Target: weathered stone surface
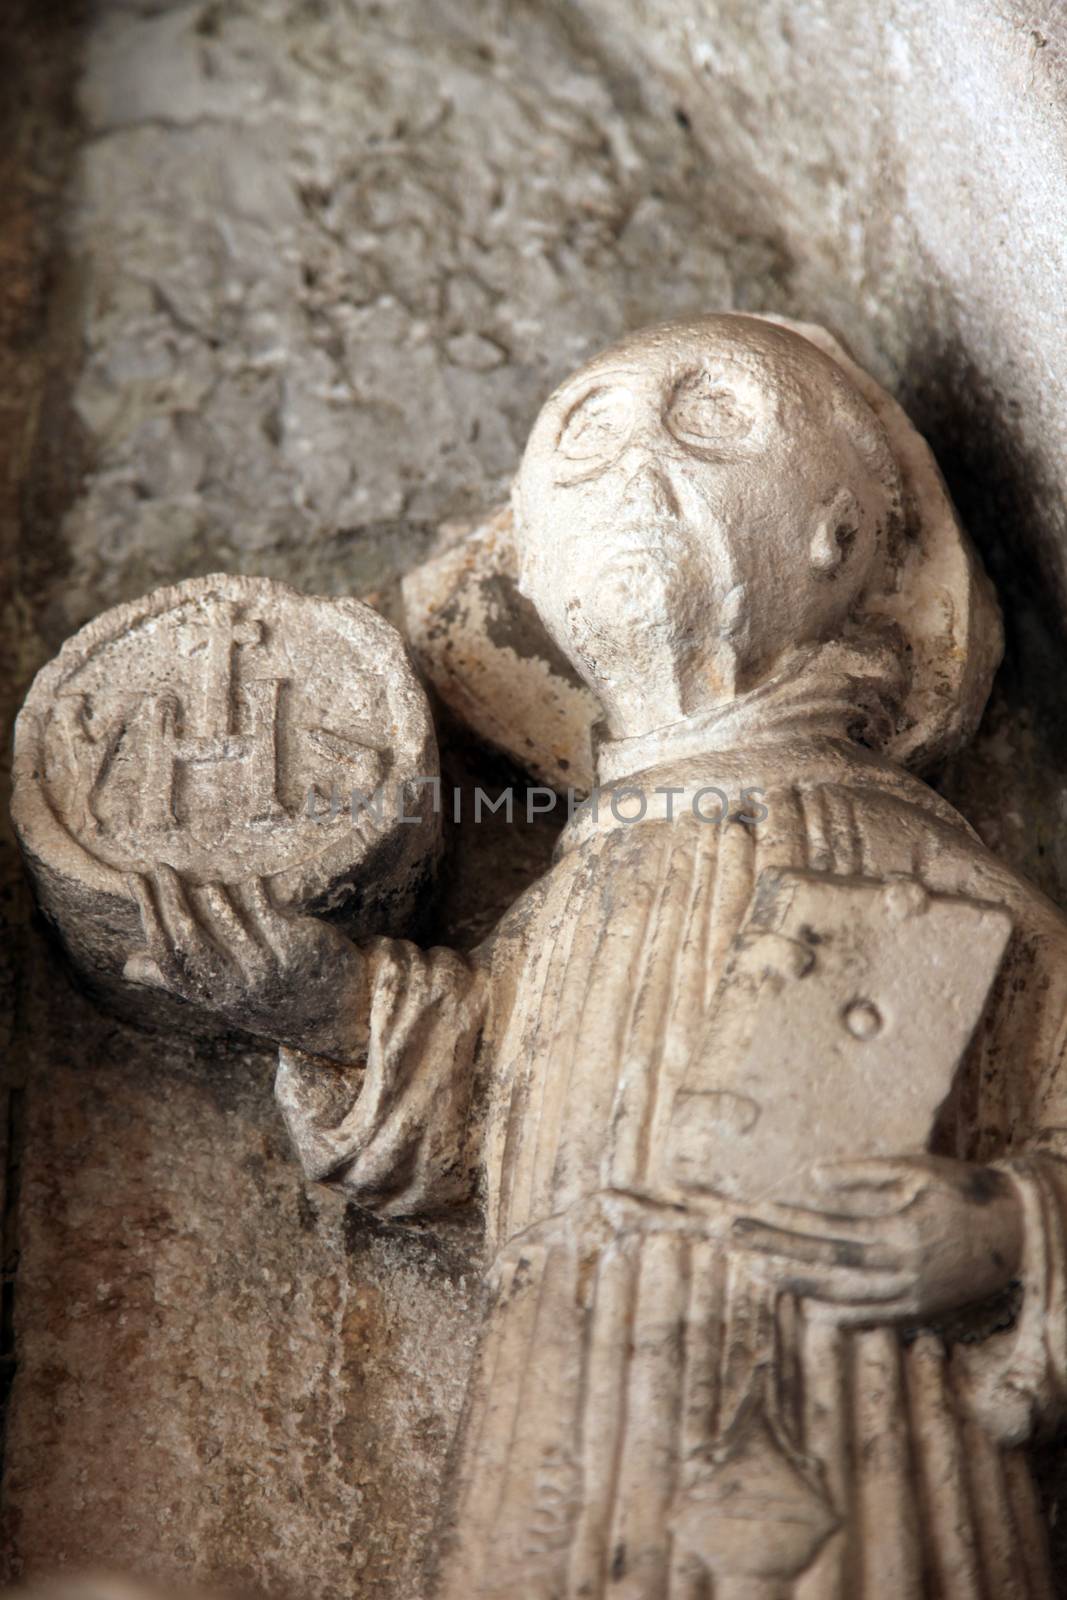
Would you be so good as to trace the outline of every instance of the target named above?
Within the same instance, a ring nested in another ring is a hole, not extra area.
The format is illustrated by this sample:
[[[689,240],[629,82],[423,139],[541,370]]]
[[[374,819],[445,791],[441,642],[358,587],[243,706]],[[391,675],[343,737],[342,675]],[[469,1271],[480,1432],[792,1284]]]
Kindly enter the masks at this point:
[[[276,0],[239,10],[199,3],[106,9],[90,33],[79,102],[88,127],[72,219],[72,247],[84,273],[86,360],[72,402],[92,445],[96,466],[64,527],[71,554],[62,633],[108,604],[206,566],[274,575],[314,593],[359,592],[391,566],[406,566],[443,516],[480,513],[501,496],[541,397],[573,363],[636,321],[725,302],[770,264],[758,239],[728,262],[711,180],[665,103],[655,111],[633,81],[605,76],[592,40],[552,7],[500,11],[490,3],[301,6]]]
[[[428,1528],[469,1353],[474,1278],[465,1268],[462,1238],[451,1248],[413,1231],[374,1226],[302,1180],[270,1097],[271,1057],[171,1043],[167,1049],[107,1020],[76,995],[57,1013],[53,998],[63,977],[53,966],[40,974],[37,1076],[26,1098],[18,1312],[20,1369],[7,1437],[3,1530],[7,1550],[30,1575],[103,1570],[137,1574],[182,1597],[199,1585],[224,1592],[346,1600],[353,1594],[418,1594],[419,1545]]]
[[[1055,1068],[1067,997],[1067,921],[984,849],[959,815],[902,769],[946,754],[973,734],[1000,650],[999,616],[923,445],[896,409],[822,332],[751,316],[720,315],[656,324],[601,352],[550,395],[533,427],[514,489],[518,578],[549,638],[604,707],[595,776],[613,790],[609,816],[587,807],[567,825],[550,869],[470,954],[385,938],[323,946],[311,972],[280,958],[314,918],[275,920],[269,990],[240,952],[252,925],[194,897],[206,853],[171,773],[146,792],[191,833],[143,916],[158,987],[211,1013],[242,1015],[281,1046],[275,1094],[302,1169],[381,1218],[457,1223],[484,1202],[489,1310],[457,1441],[455,1488],[439,1473],[441,1513],[429,1551],[433,1595],[500,1600],[522,1590],[667,1600],[677,1581],[816,1600],[879,1595],[884,1570],[931,1600],[950,1585],[976,1600],[1012,1569],[1027,1600],[1048,1592],[1046,1543],[1023,1445],[1059,1417],[1058,1382],[1067,1360],[1063,1084]],[[206,711],[230,721],[235,642],[280,651],[294,597],[214,579],[148,599],[149,618],[107,615],[37,680],[42,714],[103,644],[192,698],[179,661],[191,611],[213,623]],[[182,1341],[225,1379],[244,1302],[237,1296],[227,1323]],[[261,1375],[286,1437],[300,1411],[292,1363]],[[60,814],[95,818],[110,850],[124,838],[102,783]],[[357,646],[389,625],[319,602]],[[257,772],[268,814],[284,785],[272,742]],[[733,806],[711,778],[752,783],[759,811]],[[226,864],[279,845],[217,837]],[[156,1289],[167,1289],[167,1234],[152,1228]],[[1008,1313],[1017,1283],[1022,1296],[1009,1333],[989,1324],[988,1301]],[[195,1284],[205,1276],[182,1258],[173,1297]],[[889,1433],[904,1446],[881,1459],[868,1443]],[[204,945],[235,955],[233,968],[204,963]],[[382,701],[407,683],[388,659]],[[614,802],[639,797],[638,828]],[[698,801],[722,793],[717,820]],[[239,1474],[256,1442],[240,1439]],[[193,1414],[198,1447],[211,1423]]]
[[[469,728],[554,788],[588,791],[594,782],[594,748],[605,714],[603,705],[563,652],[522,589],[521,524],[515,513],[522,499],[515,488],[512,505],[455,540],[448,549],[414,569],[402,582],[404,627],[423,666],[442,699]],[[930,451],[901,408],[822,327],[778,317],[758,319],[796,331],[830,357],[865,398],[889,436],[901,475],[901,519],[907,530],[908,563],[926,572],[919,601],[905,572],[898,578],[901,598],[886,597],[882,614],[907,636],[916,688],[901,708],[893,749],[895,759],[925,770],[939,764],[977,729],[1002,648],[1002,633],[987,579],[959,538],[956,514]],[[564,529],[550,559],[553,567],[567,567],[571,541]],[[827,576],[834,576],[837,551],[831,542],[826,551]],[[670,327],[660,335],[669,344]]]
[[[739,246],[719,225],[713,176],[654,85],[604,67],[596,40],[556,9],[422,3],[314,7],[266,2],[255,7],[110,5],[78,36],[27,10],[9,61],[63,62],[79,77],[79,162],[63,197],[66,249],[48,264],[52,321],[20,360],[52,365],[47,400],[9,384],[12,493],[2,528],[18,554],[19,591],[0,647],[12,651],[11,714],[34,673],[85,620],[162,584],[221,569],[277,577],[309,592],[347,595],[385,586],[432,545],[440,518],[477,515],[500,498],[542,395],[577,360],[633,323],[730,300],[773,272],[777,255],[756,236]],[[165,1587],[195,1578],[286,1597],[410,1597],[467,1370],[474,1318],[469,1288],[457,1289],[445,1328],[437,1320],[460,1256],[402,1228],[370,1227],[358,1212],[310,1231],[296,1221],[301,1183],[282,1152],[265,1053],[245,1086],[216,1108],[217,1058],[144,1046],[133,1031],[95,1023],[59,967],[31,983],[22,962],[11,1076],[24,1085],[26,1194],[60,1198],[64,1223],[24,1201],[17,1339],[24,1358],[7,1427],[4,1570],[31,1579],[74,1565],[147,1570]],[[324,1386],[345,1396],[302,1413],[318,1471],[315,1503],[293,1498],[270,1396],[276,1322],[255,1303],[225,1378],[207,1360],[182,1384],[186,1342],[203,1317],[225,1325],[238,1285],[228,1241],[247,1203],[265,1264],[304,1307],[343,1289],[359,1314],[344,1357],[309,1314],[304,1330]],[[437,933],[470,944],[546,859],[554,827],[507,828],[497,818],[455,840]],[[175,1326],[154,1299],[148,1169],[164,1175],[170,1230],[233,1268],[189,1280],[189,1299]],[[109,1362],[109,1312],[71,1316],[63,1277],[72,1258],[88,1277],[99,1254],[112,1282],[117,1254],[140,1274],[120,1313],[145,1359]],[[269,1212],[229,1175],[261,1153],[267,1126],[287,1201]],[[137,1442],[151,1426],[192,1442],[210,1416],[215,1465],[191,1471],[189,1454],[157,1454],[148,1473]],[[466,789],[515,777],[473,765],[461,746],[443,753],[444,766]],[[389,1423],[394,1401],[411,1392],[435,1396],[406,1429]],[[419,1259],[392,1314],[393,1252],[411,1250]],[[56,209],[57,157],[33,181]],[[105,1193],[110,1229],[78,1243]],[[26,899],[11,909],[16,938],[28,939]],[[41,102],[64,127],[59,87]],[[119,1155],[132,1127],[144,1162]],[[209,1141],[175,1145],[178,1122]],[[6,883],[20,885],[12,844]],[[69,1161],[74,1127],[85,1160]]]
[[[669,85],[715,178],[720,223],[740,237],[759,236],[782,264],[772,283],[754,280],[738,304],[821,323],[843,338],[859,362],[891,387],[931,446],[1008,611],[1008,656],[982,739],[943,779],[989,841],[1056,896],[1067,882],[1065,728],[1061,688],[1062,623],[1067,597],[1067,359],[1060,325],[1067,254],[1067,13],[1057,0],[951,0],[933,10],[917,0],[878,0],[859,9],[847,0],[773,0],[758,11],[730,0],[582,0],[581,11],[598,22],[606,51],[621,62],[639,59]]]
[[[291,946],[298,930],[290,918],[321,915],[363,934],[407,930],[430,889],[441,832],[437,748],[429,708],[395,629],[357,600],[308,598],[273,580],[215,575],[167,588],[105,613],[82,629],[35,679],[16,726],[12,814],[43,906],[85,982],[136,1019],[181,1026],[190,1020],[128,984],[132,954],[149,940],[143,981],[161,981],[151,938],[161,913],[218,924],[220,946],[231,947],[237,927],[271,923],[263,938]]]
[[[537,614],[519,592],[512,514],[506,507],[486,521],[459,534],[447,549],[414,569],[402,580],[403,628],[420,664],[445,705],[475,734],[506,753],[533,776],[557,790],[587,793],[594,783],[592,730],[601,713],[598,701],[549,638]]]
[[[597,0],[583,0],[583,9],[607,21],[670,79],[698,137],[715,156],[721,202],[758,228],[772,227],[790,261],[788,298],[844,335],[861,361],[892,381],[922,431],[951,440],[960,468],[1005,491],[1013,489],[1062,608],[1067,595],[1067,524],[1058,485],[1067,453],[1067,378],[1057,334],[1067,238],[1067,176],[1063,140],[1067,127],[1067,20],[1056,0],[1033,5],[952,0],[933,14],[916,0],[879,0],[861,12],[843,0],[772,0],[755,28],[746,9],[725,0],[628,0],[598,9]],[[982,531],[992,536],[1002,504],[987,508]]]
[[[314,592],[358,593],[418,561],[442,516],[478,516],[500,499],[539,399],[577,360],[628,326],[714,304],[778,310],[829,323],[903,399],[932,442],[1007,604],[1010,654],[984,735],[949,780],[986,839],[1057,895],[1066,881],[1061,641],[1046,625],[1040,561],[1058,560],[1061,475],[1064,21],[1056,4],[792,4],[760,9],[706,0],[604,2],[586,31],[575,8],[443,4],[199,7],[112,3],[84,27],[77,8],[15,1],[3,11],[3,161],[0,545],[14,575],[0,635],[12,714],[34,671],[86,619],[157,584],[220,568],[273,574]],[[166,1581],[186,1572],[185,1542],[166,1498],[206,1530],[197,1568],[290,1597],[294,1570],[276,1551],[292,1530],[303,1594],[412,1596],[411,1565],[354,1567],[337,1546],[379,1537],[406,1564],[426,1526],[419,1516],[455,1414],[470,1322],[455,1301],[456,1344],[410,1341],[403,1372],[388,1365],[389,1320],[375,1311],[394,1261],[355,1217],[351,1259],[334,1231],[306,1235],[272,1211],[273,1269],[307,1301],[316,1277],[353,1272],[364,1321],[344,1419],[318,1433],[322,1505],[350,1505],[346,1484],[381,1473],[366,1399],[436,1384],[442,1425],[388,1440],[387,1459],[421,1486],[414,1496],[313,1516],[292,1501],[256,1422],[263,1396],[201,1365],[204,1398],[171,1380],[183,1353],[167,1343],[167,1315],[128,1298],[126,1333],[162,1350],[161,1364],[107,1362],[90,1318],[69,1316],[58,1261],[80,1260],[78,1238],[22,1206],[21,1376],[7,1433],[4,1567],[33,1574],[72,1561],[150,1564]],[[0,975],[12,1034],[4,1084],[27,1083],[25,1170],[86,1227],[104,1189],[115,1227],[147,1273],[141,1178],[113,1154],[134,1120],[153,1164],[176,1161],[173,1125],[152,1110],[194,1058],[144,1049],[130,1030],[103,1030],[120,1068],[84,1094],[101,1037],[61,971],[31,983],[20,949],[40,952],[8,838],[0,907],[12,930]],[[79,1416],[87,1398],[110,1417],[168,1417],[188,1431],[211,1401],[220,1473],[252,1438],[266,1463],[223,1503],[216,1475],[139,1472],[135,1423],[115,1446]],[[519,888],[530,866],[496,825],[462,834],[441,927],[468,942]],[[193,1147],[168,1195],[175,1229],[225,1243],[236,1213],[224,1170],[201,1171]],[[254,1146],[270,1107],[264,1057],[256,1084],[208,1117],[215,1065],[184,1111],[199,1107],[219,1161]],[[430,1323],[449,1269],[427,1244],[427,1271],[407,1281],[404,1315]],[[103,1178],[68,1163],[72,1118]],[[84,57],[83,132],[71,116],[72,84]],[[73,250],[48,248],[62,208]],[[9,1205],[3,1293],[10,1293],[13,1228]],[[339,1429],[350,1454],[338,1463],[329,1440]],[[250,1558],[244,1521],[265,1532]],[[62,189],[75,139],[81,164]]]
[[[1067,999],[1067,919],[987,852],[958,814],[903,769],[945,755],[974,731],[999,652],[999,619],[919,435],[822,334],[750,316],[716,315],[658,324],[629,336],[582,366],[544,404],[524,453],[512,501],[520,586],[554,644],[604,707],[596,777],[610,791],[567,823],[550,868],[468,955],[384,939],[361,947],[366,983],[336,1002],[373,1018],[365,1058],[319,1061],[310,1047],[280,1050],[276,1094],[304,1170],[383,1216],[437,1217],[477,1195],[485,1201],[489,1303],[442,1525],[440,1600],[504,1600],[516,1593],[666,1600],[680,1588],[800,1600],[880,1596],[886,1573],[915,1597],[998,1592],[1007,1573],[1026,1600],[1047,1594],[1050,1568],[1025,1446],[1058,1419],[1067,1345],[1062,1037]]]

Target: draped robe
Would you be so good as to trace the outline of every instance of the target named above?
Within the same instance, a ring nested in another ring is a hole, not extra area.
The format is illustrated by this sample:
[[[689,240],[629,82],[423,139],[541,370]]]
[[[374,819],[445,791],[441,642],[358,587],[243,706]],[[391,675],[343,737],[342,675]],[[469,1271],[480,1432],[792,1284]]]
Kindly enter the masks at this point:
[[[369,1002],[366,1064],[343,1068],[283,1050],[276,1092],[307,1173],[386,1215],[430,1214],[481,1190],[488,1220],[490,1306],[461,1427],[438,1586],[445,1600],[736,1600],[890,1600],[924,1596],[1027,1600],[1050,1593],[1044,1540],[1024,1447],[1037,1430],[1057,1425],[1067,1377],[1064,1199],[1067,1194],[1067,1082],[1061,1070],[1067,1012],[1067,926],[1055,909],[990,855],[959,816],[929,789],[843,738],[810,737],[738,751],[687,748],[625,782],[652,799],[643,821],[621,822],[601,796],[598,818],[580,814],[564,830],[553,866],[470,958],[382,939],[365,946]],[[936,1152],[1006,1166],[1020,1187],[1026,1218],[1024,1294],[993,1330],[962,1341],[956,1329],[840,1328],[813,1304],[778,1290],[774,1261],[717,1241],[695,1205],[665,1188],[657,1163],[676,1084],[707,1022],[726,957],[766,867],[879,880],[892,873],[1008,909],[1014,928],[993,992],[937,1124]],[[654,788],[760,787],[766,817],[714,825]]]

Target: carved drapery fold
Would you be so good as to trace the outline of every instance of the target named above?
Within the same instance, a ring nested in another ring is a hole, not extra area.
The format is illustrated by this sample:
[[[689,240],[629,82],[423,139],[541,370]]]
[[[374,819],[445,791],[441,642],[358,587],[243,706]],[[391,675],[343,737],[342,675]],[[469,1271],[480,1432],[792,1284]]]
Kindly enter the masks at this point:
[[[970,1367],[941,1335],[839,1330],[818,1306],[780,1295],[766,1265],[707,1236],[696,1206],[679,1211],[657,1187],[656,1157],[675,1085],[703,1028],[730,945],[766,867],[870,878],[898,873],[934,890],[1007,906],[1017,929],[1006,969],[964,1065],[938,1137],[945,1153],[1001,1160],[1041,1139],[1037,1116],[1056,1118],[1056,1102],[1041,1090],[1065,1011],[1062,931],[1051,910],[995,862],[929,790],[829,742],[792,760],[794,782],[765,783],[766,820],[717,828],[688,817],[635,824],[580,822],[564,837],[554,870],[469,964],[396,944],[375,947],[375,1026],[365,1078],[343,1073],[338,1103],[316,1109],[313,1066],[283,1057],[278,1093],[310,1171],[389,1214],[439,1205],[468,1181],[455,1165],[458,1129],[479,1137],[494,1269],[493,1307],[472,1382],[441,1592],[448,1597],[655,1600],[852,1600],[944,1594],[1029,1600],[1047,1593],[1042,1538],[1024,1453],[982,1426]],[[1057,1406],[1063,1365],[1065,1247],[1057,1162],[1046,1154],[1015,1174],[1030,1195],[1028,1248],[1048,1263],[1011,1336],[991,1337],[983,1348],[1002,1379],[1025,1348],[1029,1414]],[[698,762],[646,779],[646,784],[711,781]],[[477,1082],[485,1122],[468,1122],[468,1088]],[[717,756],[728,789],[741,772]]]

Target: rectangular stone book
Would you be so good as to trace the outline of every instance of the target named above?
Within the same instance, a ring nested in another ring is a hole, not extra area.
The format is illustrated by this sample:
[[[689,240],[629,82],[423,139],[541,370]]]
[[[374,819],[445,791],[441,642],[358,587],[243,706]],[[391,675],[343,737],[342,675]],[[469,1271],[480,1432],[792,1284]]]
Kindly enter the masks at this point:
[[[675,1095],[664,1156],[667,1182],[747,1202],[786,1192],[815,1163],[925,1151],[994,982],[1013,924],[1003,909],[960,897],[927,893],[915,880],[831,879],[816,873],[776,870],[763,875],[717,991],[706,1031]]]

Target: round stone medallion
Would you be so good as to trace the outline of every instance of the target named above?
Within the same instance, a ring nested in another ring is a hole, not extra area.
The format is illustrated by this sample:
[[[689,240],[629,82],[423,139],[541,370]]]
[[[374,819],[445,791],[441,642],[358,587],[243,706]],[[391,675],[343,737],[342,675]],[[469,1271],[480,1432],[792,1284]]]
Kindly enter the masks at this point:
[[[214,575],[187,581],[107,612],[83,628],[36,677],[16,726],[14,818],[41,900],[80,968],[97,984],[117,979],[141,932],[129,878],[168,865],[190,886],[264,881],[279,909],[331,915],[359,933],[402,931],[433,865],[439,840],[436,744],[428,705],[396,630],[375,612],[355,600],[308,597],[274,580]]]

